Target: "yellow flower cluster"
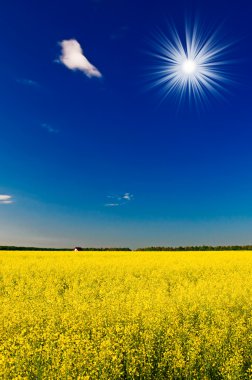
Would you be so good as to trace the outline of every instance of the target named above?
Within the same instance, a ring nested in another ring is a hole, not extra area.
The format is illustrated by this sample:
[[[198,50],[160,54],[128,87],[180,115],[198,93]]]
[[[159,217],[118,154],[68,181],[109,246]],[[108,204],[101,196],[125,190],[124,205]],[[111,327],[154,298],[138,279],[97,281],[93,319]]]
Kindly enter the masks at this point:
[[[0,379],[7,380],[61,380],[114,380],[126,379],[143,380],[192,379],[204,380],[221,379],[252,379],[252,253],[248,251],[224,252],[13,252],[2,251],[0,255],[1,268],[0,281]]]

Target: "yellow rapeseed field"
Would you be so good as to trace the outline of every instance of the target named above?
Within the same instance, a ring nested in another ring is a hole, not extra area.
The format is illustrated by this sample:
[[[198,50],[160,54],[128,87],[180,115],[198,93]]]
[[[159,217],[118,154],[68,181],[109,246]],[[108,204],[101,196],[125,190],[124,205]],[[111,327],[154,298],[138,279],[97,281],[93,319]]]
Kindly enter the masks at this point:
[[[252,379],[252,251],[224,252],[16,252],[0,252],[1,271],[0,282],[0,379],[6,380],[45,379],[80,379],[87,380],[154,379]]]

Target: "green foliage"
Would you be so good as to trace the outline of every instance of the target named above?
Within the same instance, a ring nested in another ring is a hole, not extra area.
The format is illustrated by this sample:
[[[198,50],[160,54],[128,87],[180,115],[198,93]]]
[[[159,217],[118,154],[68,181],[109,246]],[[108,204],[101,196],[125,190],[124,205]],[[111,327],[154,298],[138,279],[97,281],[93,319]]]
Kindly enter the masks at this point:
[[[241,245],[227,246],[210,246],[205,245],[201,246],[190,246],[170,247],[159,246],[140,248],[136,249],[136,251],[228,251],[247,250],[252,250],[252,245],[247,245],[239,246]]]
[[[72,248],[53,248],[33,247],[29,247],[9,246],[0,246],[0,250],[9,251],[71,251],[74,249]],[[84,251],[131,251],[131,249],[129,248],[106,248],[108,247],[102,248],[92,248],[86,247],[79,250]]]

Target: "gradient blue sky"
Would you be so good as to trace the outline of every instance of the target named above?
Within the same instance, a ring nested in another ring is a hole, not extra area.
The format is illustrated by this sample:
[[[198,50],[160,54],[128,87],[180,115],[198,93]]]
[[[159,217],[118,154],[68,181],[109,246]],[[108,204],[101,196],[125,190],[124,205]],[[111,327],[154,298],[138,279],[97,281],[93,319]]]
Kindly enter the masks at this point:
[[[210,0],[202,1],[83,0],[63,1],[14,1],[0,4],[0,40],[1,46],[0,79],[0,245],[9,244],[57,247],[88,246],[126,246],[133,247],[155,245],[237,244],[252,244],[252,118],[251,113],[252,65],[252,6],[249,1]],[[226,101],[212,99],[204,109],[186,106],[178,109],[171,95],[161,105],[158,91],[146,91],[144,73],[152,64],[152,58],[146,52],[151,46],[150,39],[157,27],[168,33],[167,20],[172,20],[182,31],[185,14],[198,14],[207,25],[222,24],[223,37],[236,42],[230,49],[229,57],[237,61],[228,67],[236,81],[235,85],[226,85],[231,92],[225,96]],[[89,78],[83,72],[71,70],[58,61],[61,51],[60,40],[76,39],[82,47],[87,58],[102,73],[102,78]]]

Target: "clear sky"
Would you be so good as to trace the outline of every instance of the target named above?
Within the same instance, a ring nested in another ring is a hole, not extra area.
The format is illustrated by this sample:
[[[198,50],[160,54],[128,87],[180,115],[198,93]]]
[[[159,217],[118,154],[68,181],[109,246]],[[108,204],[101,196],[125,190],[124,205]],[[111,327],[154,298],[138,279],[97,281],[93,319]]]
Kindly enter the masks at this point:
[[[152,245],[252,244],[252,96],[252,49],[252,6],[248,0],[166,1],[126,0],[14,1],[1,3],[0,14],[0,40],[1,46],[0,81],[0,245],[29,245],[54,247],[91,246],[128,246],[133,248]],[[159,87],[148,90],[149,71],[155,79],[156,59],[147,52],[153,51],[153,41],[158,29],[171,41],[172,35],[169,25],[174,24],[183,37],[185,15],[193,18],[196,14],[202,25],[213,33],[216,26],[221,25],[215,38],[222,44],[226,41],[232,43],[225,52],[230,63],[222,65],[234,82],[223,82],[222,97],[209,96],[203,106],[187,100],[180,107],[173,91],[162,102]]]

